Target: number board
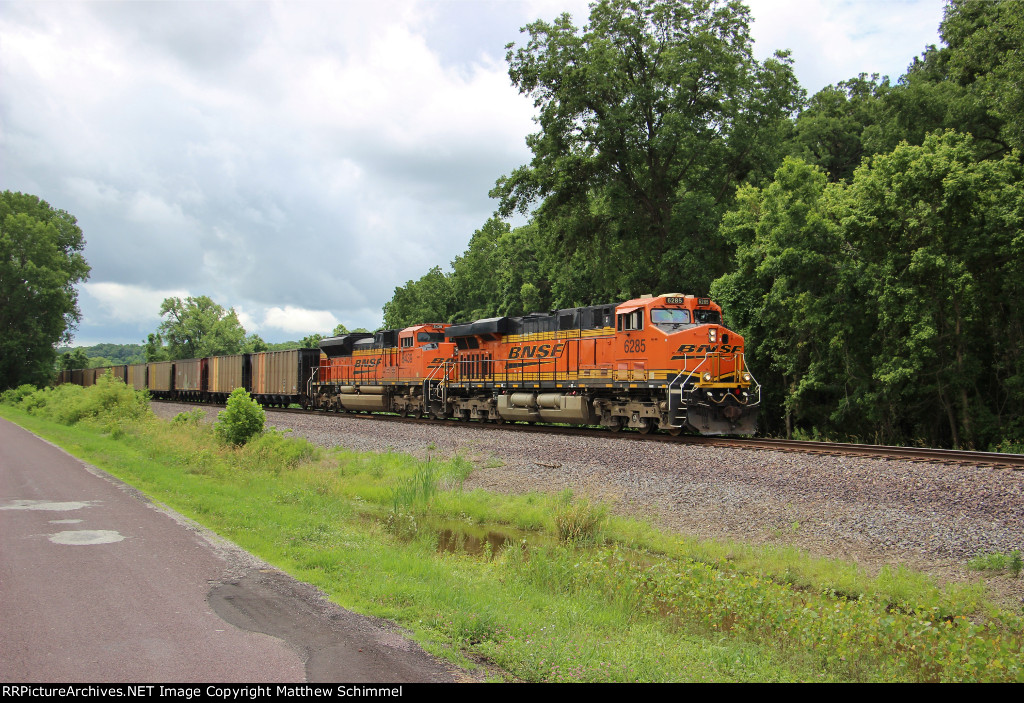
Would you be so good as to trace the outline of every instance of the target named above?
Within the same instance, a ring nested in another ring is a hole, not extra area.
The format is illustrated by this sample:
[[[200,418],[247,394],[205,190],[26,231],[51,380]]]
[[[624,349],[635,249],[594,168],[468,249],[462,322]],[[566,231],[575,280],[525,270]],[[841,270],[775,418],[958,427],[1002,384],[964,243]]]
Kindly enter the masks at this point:
[[[685,298],[681,297],[666,297],[666,304],[675,305],[681,305],[685,303]]]
[[[706,306],[711,304],[711,302],[710,298],[698,298],[698,306]]]

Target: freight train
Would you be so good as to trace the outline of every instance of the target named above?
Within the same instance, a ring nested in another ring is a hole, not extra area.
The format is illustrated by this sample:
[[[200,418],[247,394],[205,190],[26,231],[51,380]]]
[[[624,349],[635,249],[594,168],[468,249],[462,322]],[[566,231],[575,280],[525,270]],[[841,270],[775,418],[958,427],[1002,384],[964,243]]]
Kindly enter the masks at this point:
[[[622,303],[573,308],[516,317],[497,317],[458,324],[424,323],[397,330],[347,334],[322,340],[319,349],[300,349],[114,367],[110,370],[135,388],[146,388],[154,397],[211,401],[222,400],[236,387],[244,387],[261,403],[344,411],[395,413],[399,415],[485,421],[600,425],[617,432],[626,426],[644,433],[754,434],[760,402],[760,387],[745,364],[743,338],[722,325],[721,308],[708,298],[675,293],[634,299]],[[79,378],[61,379],[88,385],[100,370],[85,370]]]

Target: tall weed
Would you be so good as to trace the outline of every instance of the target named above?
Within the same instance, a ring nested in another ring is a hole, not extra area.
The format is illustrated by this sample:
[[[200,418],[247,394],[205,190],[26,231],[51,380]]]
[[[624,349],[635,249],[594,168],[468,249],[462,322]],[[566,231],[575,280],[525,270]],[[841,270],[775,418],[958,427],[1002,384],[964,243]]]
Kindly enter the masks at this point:
[[[239,448],[242,461],[250,468],[277,473],[286,468],[293,469],[302,464],[319,460],[325,455],[324,450],[301,437],[290,437],[272,426]]]
[[[572,492],[568,489],[561,494],[553,517],[556,533],[561,541],[572,544],[583,543],[593,543],[599,541],[601,530],[607,520],[607,507],[603,504],[595,504],[586,499],[573,500]]]

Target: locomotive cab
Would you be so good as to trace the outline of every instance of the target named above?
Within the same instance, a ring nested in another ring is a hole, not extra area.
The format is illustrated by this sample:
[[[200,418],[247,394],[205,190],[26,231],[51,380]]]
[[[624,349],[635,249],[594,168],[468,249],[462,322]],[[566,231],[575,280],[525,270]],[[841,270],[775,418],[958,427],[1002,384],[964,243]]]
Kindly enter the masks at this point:
[[[455,345],[447,339],[445,332],[450,325],[445,323],[434,323],[407,327],[399,332],[398,362],[399,374],[403,381],[420,383],[429,378],[437,378],[439,372],[443,372],[445,364],[450,361],[456,351]]]
[[[749,434],[755,431],[760,388],[744,365],[744,338],[723,326],[720,307],[708,298],[677,294],[668,294],[635,299],[620,305],[616,312],[617,349],[621,355],[617,364],[628,369],[632,381],[642,376],[664,388],[666,410],[658,426],[671,432],[685,428],[706,434]]]

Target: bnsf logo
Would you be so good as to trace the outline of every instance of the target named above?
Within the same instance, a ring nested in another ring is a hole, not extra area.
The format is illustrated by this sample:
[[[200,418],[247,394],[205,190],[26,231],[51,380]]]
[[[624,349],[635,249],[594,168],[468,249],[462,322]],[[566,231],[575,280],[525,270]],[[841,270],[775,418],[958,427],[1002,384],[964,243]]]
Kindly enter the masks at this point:
[[[690,344],[682,344],[676,351],[671,360],[678,360],[682,359],[687,355],[711,353],[718,353],[725,354],[742,352],[742,345],[712,345],[704,344],[700,345]]]
[[[373,358],[371,359],[357,359],[354,364],[355,367],[373,367],[381,363],[379,358]]]
[[[562,343],[556,344],[527,345],[512,347],[509,351],[509,359],[518,359],[560,357],[566,344]]]

